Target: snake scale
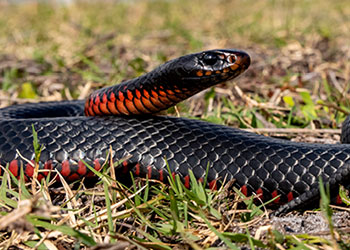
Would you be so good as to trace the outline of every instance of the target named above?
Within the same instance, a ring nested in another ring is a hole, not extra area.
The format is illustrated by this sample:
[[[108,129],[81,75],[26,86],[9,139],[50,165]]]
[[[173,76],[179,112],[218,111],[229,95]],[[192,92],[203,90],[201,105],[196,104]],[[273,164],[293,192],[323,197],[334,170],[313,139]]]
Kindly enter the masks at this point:
[[[32,124],[38,134],[39,143],[43,146],[39,162],[39,180],[47,176],[50,171],[57,170],[68,182],[95,176],[85,165],[82,159],[99,171],[106,160],[108,150],[111,146],[114,161],[125,159],[116,168],[117,177],[130,176],[130,171],[136,176],[144,176],[166,182],[168,175],[167,163],[172,175],[179,175],[186,186],[190,185],[189,170],[192,170],[197,180],[203,180],[209,167],[207,178],[210,188],[218,187],[225,180],[235,180],[234,185],[247,195],[258,194],[262,200],[268,200],[275,197],[274,203],[277,208],[276,214],[280,214],[312,204],[319,199],[319,177],[330,186],[331,193],[336,195],[341,184],[346,186],[350,178],[350,146],[345,144],[329,145],[299,143],[263,136],[224,126],[191,119],[150,115],[168,108],[200,91],[216,84],[230,80],[244,72],[250,66],[250,58],[247,53],[237,50],[211,50],[183,56],[170,61],[142,76],[92,93],[86,101],[82,100],[16,105],[0,109],[0,164],[7,167],[18,178],[22,168],[26,179],[31,179],[34,171],[33,164],[34,158]],[[342,141],[347,141],[348,136],[344,133]]]

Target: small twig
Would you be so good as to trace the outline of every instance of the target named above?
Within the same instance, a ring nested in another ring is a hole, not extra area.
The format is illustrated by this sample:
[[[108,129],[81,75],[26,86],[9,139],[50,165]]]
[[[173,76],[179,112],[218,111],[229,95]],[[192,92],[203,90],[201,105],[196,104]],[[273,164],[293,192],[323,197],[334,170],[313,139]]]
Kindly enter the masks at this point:
[[[319,104],[317,104],[323,107],[325,107],[332,108],[345,114],[348,115],[350,114],[350,112],[349,112],[338,106],[334,104],[328,103],[321,104],[323,103]]]
[[[344,88],[342,87],[337,79],[337,77],[334,71],[330,70],[328,76],[329,74],[329,78],[333,84],[334,87],[341,93],[345,92],[344,91]]]
[[[176,105],[174,107],[175,112],[177,117],[181,117],[180,113]]]
[[[252,99],[248,96],[236,85],[235,87],[234,85],[234,89],[236,92],[245,103],[250,107],[256,107],[260,109],[270,109],[282,111],[290,111],[290,108],[277,106],[272,103],[260,103]]]

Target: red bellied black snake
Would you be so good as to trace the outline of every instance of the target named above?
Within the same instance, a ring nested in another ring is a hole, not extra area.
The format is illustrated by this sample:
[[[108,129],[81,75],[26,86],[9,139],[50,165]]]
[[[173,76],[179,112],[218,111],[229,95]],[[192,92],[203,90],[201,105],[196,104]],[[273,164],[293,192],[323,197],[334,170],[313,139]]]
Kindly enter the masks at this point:
[[[169,174],[166,165],[168,164],[172,175],[179,175],[187,187],[190,180],[188,171],[192,170],[197,180],[203,180],[209,165],[207,180],[210,187],[214,188],[224,180],[235,179],[235,184],[246,196],[256,192],[264,200],[278,197],[273,203],[277,205],[288,204],[279,207],[278,212],[282,213],[311,203],[319,198],[319,176],[336,193],[340,184],[347,185],[350,174],[350,145],[327,145],[298,143],[262,136],[232,128],[190,119],[150,115],[173,105],[211,86],[234,78],[246,70],[250,63],[250,58],[245,52],[236,50],[210,50],[177,58],[162,65],[150,72],[137,78],[95,92],[85,101],[65,101],[11,106],[0,110],[0,162],[3,167],[8,164],[9,170],[18,178],[22,168],[26,179],[33,177],[33,164],[23,159],[34,160],[32,124],[38,134],[39,143],[43,146],[39,162],[40,170],[56,170],[70,182],[94,175],[85,165],[82,160],[99,170],[106,159],[108,149],[112,148],[114,162],[131,156],[115,168],[118,177],[129,176],[130,171],[135,175],[166,181]],[[50,171],[40,171],[38,179],[44,178]]]

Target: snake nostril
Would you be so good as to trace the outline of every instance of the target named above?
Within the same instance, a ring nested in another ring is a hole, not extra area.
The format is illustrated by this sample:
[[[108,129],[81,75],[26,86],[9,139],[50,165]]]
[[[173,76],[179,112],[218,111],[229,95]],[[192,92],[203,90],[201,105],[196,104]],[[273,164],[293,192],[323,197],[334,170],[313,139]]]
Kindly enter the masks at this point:
[[[236,55],[232,55],[227,58],[227,59],[229,63],[235,63],[237,59],[237,56]]]

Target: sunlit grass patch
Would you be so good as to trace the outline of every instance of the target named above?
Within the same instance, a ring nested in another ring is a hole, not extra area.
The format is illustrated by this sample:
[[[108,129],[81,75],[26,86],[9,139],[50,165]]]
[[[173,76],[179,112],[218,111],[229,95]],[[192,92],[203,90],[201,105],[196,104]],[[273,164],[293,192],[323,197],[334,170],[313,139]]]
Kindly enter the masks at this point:
[[[175,247],[186,248],[205,249],[212,247],[211,249],[238,249],[243,245],[253,248],[275,249],[276,245],[284,249],[323,247],[331,246],[346,247],[348,243],[338,238],[338,234],[332,229],[337,241],[325,239],[321,237],[303,234],[297,235],[284,235],[274,229],[270,223],[267,211],[254,204],[252,198],[246,198],[237,192],[233,192],[231,183],[217,191],[207,189],[191,175],[191,186],[188,190],[178,178],[170,179],[170,186],[149,180],[135,180],[130,188],[125,187],[105,174],[100,174],[101,180],[101,185],[88,189],[83,186],[77,189],[72,189],[65,183],[62,188],[52,188],[48,189],[43,186],[38,186],[33,195],[22,181],[15,181],[12,187],[8,187],[5,174],[2,184],[0,196],[0,202],[2,209],[0,221],[0,227],[2,231],[0,246],[10,245],[34,247],[41,249],[49,249],[53,245],[66,245],[72,247],[84,248],[105,242],[123,244],[127,246],[136,246],[142,249],[171,249]],[[325,212],[330,209],[323,197]],[[242,201],[246,203],[246,207],[242,206]]]

